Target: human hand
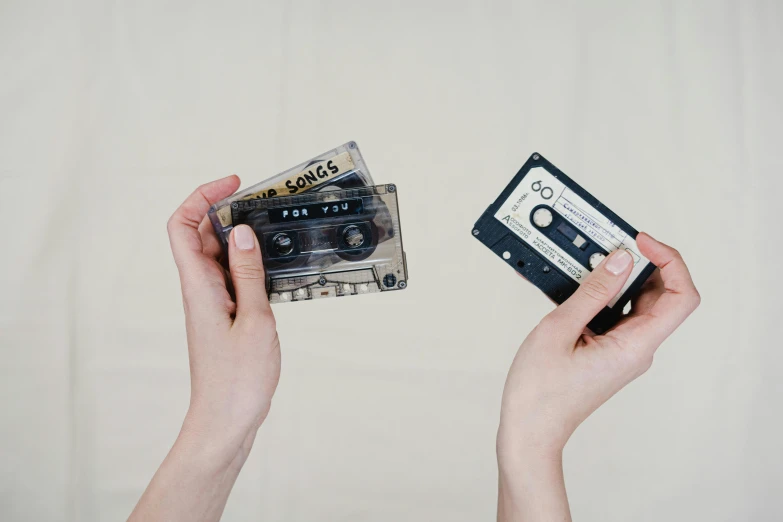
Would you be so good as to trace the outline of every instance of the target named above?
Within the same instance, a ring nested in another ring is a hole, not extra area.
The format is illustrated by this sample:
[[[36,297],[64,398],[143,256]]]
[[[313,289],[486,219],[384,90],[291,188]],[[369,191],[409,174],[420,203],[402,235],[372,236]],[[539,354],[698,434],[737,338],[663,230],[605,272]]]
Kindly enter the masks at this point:
[[[179,273],[184,304],[191,377],[191,396],[189,409],[179,436],[129,517],[129,522],[150,521],[216,522],[221,516],[234,483],[249,454],[258,429],[268,414],[280,372],[280,347],[274,318],[267,298],[264,270],[258,241],[252,229],[243,225],[234,228],[229,239],[229,271],[237,302],[232,301],[227,288],[228,275],[220,263],[222,248],[206,215],[211,205],[235,192],[239,185],[239,177],[231,176],[201,186],[181,205],[168,222],[168,231],[172,250]]]
[[[195,444],[204,445],[218,457],[233,460],[238,453],[247,453],[261,424],[269,412],[271,400],[279,380],[281,357],[275,321],[267,296],[264,273],[259,244],[251,228],[242,224],[232,230],[229,240],[229,267],[237,302],[232,301],[226,286],[228,276],[220,263],[222,248],[206,214],[211,205],[235,192],[240,184],[238,176],[231,176],[201,186],[181,205],[167,223],[172,252],[179,272],[184,305],[191,377],[191,399],[181,438],[196,440]]]
[[[629,253],[619,250],[607,257],[568,300],[545,317],[521,345],[511,366],[504,389],[497,443],[499,474],[498,520],[551,521],[569,521],[570,517],[562,470],[562,450],[573,432],[588,416],[627,384],[645,372],[651,365],[656,348],[699,306],[700,298],[685,263],[677,251],[642,233],[636,238],[640,252],[658,267],[633,303],[631,313],[603,335],[593,335],[585,326],[621,290],[631,271],[632,261]]]
[[[593,272],[572,297],[545,317],[521,345],[509,372],[503,395],[498,443],[498,455],[501,472],[514,473],[516,466],[533,458],[557,460],[571,434],[588,416],[617,392],[649,368],[657,348],[698,306],[700,299],[685,263],[677,251],[642,233],[636,239],[641,252],[659,268],[649,279],[634,302],[631,313],[603,335],[592,335],[585,326],[621,289],[632,269],[631,256],[623,251],[614,252]]]

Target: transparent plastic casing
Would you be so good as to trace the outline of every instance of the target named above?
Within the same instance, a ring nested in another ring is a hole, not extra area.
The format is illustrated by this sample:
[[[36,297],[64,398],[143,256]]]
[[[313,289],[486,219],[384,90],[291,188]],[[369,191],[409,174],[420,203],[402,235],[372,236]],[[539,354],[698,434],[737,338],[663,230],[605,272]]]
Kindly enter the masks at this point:
[[[284,302],[388,291],[407,288],[407,270],[402,241],[396,190],[396,185],[379,185],[345,190],[312,191],[296,196],[237,201],[232,204],[232,217],[238,222],[251,226],[259,239],[266,273],[270,302]]]
[[[209,210],[208,214],[215,230],[225,247],[229,235],[234,224],[231,219],[231,204],[237,201],[255,199],[261,199],[300,194],[312,190],[328,190],[349,188],[359,186],[370,186],[374,184],[357,144],[352,141],[299,164],[279,174],[254,185],[216,203]]]

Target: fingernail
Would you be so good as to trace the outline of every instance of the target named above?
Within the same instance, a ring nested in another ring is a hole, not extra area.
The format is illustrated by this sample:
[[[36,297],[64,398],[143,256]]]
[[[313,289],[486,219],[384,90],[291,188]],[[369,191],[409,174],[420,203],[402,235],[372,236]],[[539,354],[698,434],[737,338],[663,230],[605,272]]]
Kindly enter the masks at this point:
[[[624,272],[629,267],[632,262],[632,257],[626,250],[620,249],[611,254],[606,260],[604,264],[605,268],[614,275],[618,275]]]
[[[240,225],[234,228],[234,241],[237,248],[241,250],[251,250],[255,247],[254,233],[251,228],[246,225]]]

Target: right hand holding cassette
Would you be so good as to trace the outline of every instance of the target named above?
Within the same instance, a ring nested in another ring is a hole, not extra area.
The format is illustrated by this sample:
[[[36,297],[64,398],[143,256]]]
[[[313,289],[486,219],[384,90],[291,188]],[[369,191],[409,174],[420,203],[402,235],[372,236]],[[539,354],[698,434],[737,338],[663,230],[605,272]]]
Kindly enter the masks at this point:
[[[594,411],[626,385],[646,371],[651,365],[656,349],[698,306],[700,298],[683,259],[676,250],[655,240],[647,234],[640,233],[637,240],[641,252],[659,268],[648,280],[633,304],[632,312],[603,335],[593,335],[585,326],[621,289],[629,275],[632,265],[630,255],[622,250],[615,251],[599,266],[569,299],[545,317],[521,345],[509,372],[503,395],[498,443],[498,455],[502,476],[513,477],[530,456],[557,459],[574,430]]]

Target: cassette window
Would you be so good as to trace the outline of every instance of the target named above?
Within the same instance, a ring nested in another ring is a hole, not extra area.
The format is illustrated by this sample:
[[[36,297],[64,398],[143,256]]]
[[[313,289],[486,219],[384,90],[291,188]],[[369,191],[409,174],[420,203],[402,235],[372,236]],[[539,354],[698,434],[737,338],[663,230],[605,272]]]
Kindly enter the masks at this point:
[[[397,191],[395,185],[380,185],[369,187],[321,192],[310,192],[299,196],[246,200],[233,203],[235,224],[246,224],[254,230],[262,246],[262,255],[267,276],[270,301],[279,302],[343,296],[403,289],[407,287],[407,271],[403,249],[397,201]]]

